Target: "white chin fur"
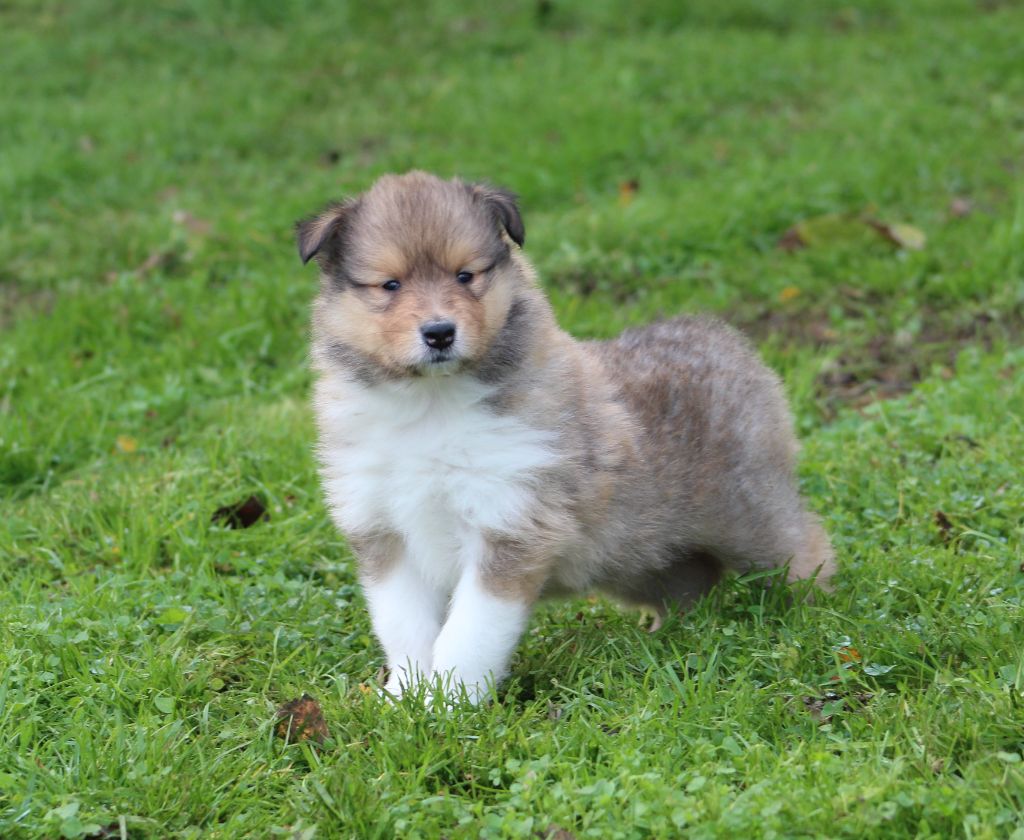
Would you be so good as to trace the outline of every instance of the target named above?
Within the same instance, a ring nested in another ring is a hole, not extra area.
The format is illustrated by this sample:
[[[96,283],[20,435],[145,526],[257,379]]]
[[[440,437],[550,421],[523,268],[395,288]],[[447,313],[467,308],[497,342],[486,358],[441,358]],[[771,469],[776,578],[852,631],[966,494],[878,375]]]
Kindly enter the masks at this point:
[[[420,375],[428,377],[441,377],[450,376],[460,371],[463,365],[464,360],[458,357],[454,357],[440,361],[425,361],[416,366],[415,369]]]

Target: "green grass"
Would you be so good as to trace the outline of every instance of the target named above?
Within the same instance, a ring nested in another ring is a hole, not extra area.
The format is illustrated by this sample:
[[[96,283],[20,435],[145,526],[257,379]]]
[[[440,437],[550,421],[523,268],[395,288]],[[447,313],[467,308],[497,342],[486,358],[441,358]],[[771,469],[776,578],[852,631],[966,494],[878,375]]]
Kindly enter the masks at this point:
[[[669,2],[408,3],[388,13],[342,2],[8,2],[0,5],[0,522],[0,837],[99,837],[377,837],[1024,837],[1024,353],[1019,348],[1024,320],[1024,5],[966,0],[752,0]],[[733,581],[653,636],[605,601],[554,602],[539,609],[496,702],[477,709],[426,709],[413,697],[388,707],[371,690],[380,661],[344,541],[329,525],[315,480],[305,357],[313,272],[298,265],[290,224],[327,200],[365,188],[379,173],[415,167],[503,183],[522,193],[528,247],[565,326],[580,336],[603,336],[667,313],[713,310],[750,329],[786,380],[805,442],[801,477],[835,539],[841,566],[836,592],[806,606],[754,581]],[[321,750],[274,736],[276,707],[307,691],[321,703],[331,736]],[[212,512],[253,492],[267,500],[271,518],[243,531],[210,524]],[[916,226],[928,236],[923,250],[902,251],[860,226],[858,216]],[[776,246],[789,227],[804,221],[828,235],[792,254]]]

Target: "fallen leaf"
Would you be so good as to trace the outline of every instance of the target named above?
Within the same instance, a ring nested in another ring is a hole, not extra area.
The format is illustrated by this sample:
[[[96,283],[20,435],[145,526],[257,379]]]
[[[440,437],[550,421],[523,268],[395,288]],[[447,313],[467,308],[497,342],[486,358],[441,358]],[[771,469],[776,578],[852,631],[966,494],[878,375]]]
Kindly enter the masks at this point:
[[[786,230],[777,242],[777,247],[781,250],[788,252],[793,252],[807,247],[807,243],[802,236],[798,226],[793,226]]]
[[[211,518],[212,523],[221,522],[228,528],[248,528],[265,518],[269,518],[265,503],[255,495],[251,495],[245,499],[232,505],[222,506],[215,511]]]
[[[326,150],[320,155],[319,160],[320,164],[327,167],[333,166],[339,162],[342,156],[339,149],[332,148]]]
[[[115,439],[116,450],[124,454],[132,454],[136,452],[138,448],[138,443],[136,439],[130,436],[124,435],[120,435]]]
[[[201,236],[208,236],[212,229],[212,226],[210,222],[197,217],[185,210],[177,210],[172,214],[172,218],[175,223],[184,227],[192,233]]]
[[[951,199],[948,208],[949,215],[955,218],[962,218],[971,214],[974,208],[973,203],[969,198],[959,196]]]
[[[908,224],[900,223],[885,223],[872,219],[868,219],[867,224],[889,242],[905,250],[922,250],[927,242],[927,238],[924,232],[917,228]]]
[[[806,247],[812,248],[840,246],[869,246],[874,236],[871,230],[866,227],[861,217],[857,215],[841,213],[830,213],[801,220],[794,227],[797,234]]]
[[[819,697],[807,696],[801,698],[803,706],[815,721],[823,724],[829,722],[834,714],[844,709],[852,711],[858,711],[872,699],[873,695],[866,692],[844,695],[830,691]]]
[[[180,255],[176,252],[172,250],[159,250],[151,253],[144,262],[137,267],[133,273],[140,277],[158,269],[172,270],[178,266],[180,262]]]
[[[839,338],[839,334],[835,329],[818,322],[812,322],[807,329],[808,334],[812,336],[818,343],[830,343],[834,342]]]
[[[294,743],[305,741],[321,744],[330,736],[319,703],[305,692],[300,698],[285,703],[278,709],[277,718],[276,734],[287,743]]]
[[[940,532],[943,542],[949,542],[952,537],[953,525],[951,521],[945,513],[940,510],[936,510],[933,515],[934,521]]]
[[[779,249],[790,252],[802,249],[840,245],[869,247],[879,234],[888,242],[906,250],[921,250],[928,239],[922,230],[908,224],[883,222],[868,215],[873,210],[869,208],[862,214],[840,213],[829,213],[800,220],[784,232],[776,244]]]
[[[838,650],[837,654],[840,660],[846,662],[857,662],[861,661],[861,655],[855,647],[843,647]]]
[[[787,286],[782,289],[779,294],[779,300],[783,302],[787,302],[796,298],[801,294],[801,290],[797,287],[793,286]]]
[[[633,201],[639,189],[639,181],[636,179],[630,179],[619,184],[619,202],[620,206],[625,207],[629,206]]]

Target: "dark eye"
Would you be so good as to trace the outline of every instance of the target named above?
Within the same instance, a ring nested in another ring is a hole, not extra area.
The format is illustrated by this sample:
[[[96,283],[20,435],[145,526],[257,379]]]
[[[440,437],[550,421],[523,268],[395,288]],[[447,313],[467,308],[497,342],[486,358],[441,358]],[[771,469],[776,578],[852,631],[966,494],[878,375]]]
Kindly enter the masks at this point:
[[[382,284],[381,288],[387,291],[392,292],[397,291],[401,285],[399,281],[395,279],[391,279]]]
[[[463,284],[467,284],[473,280],[474,274],[470,272],[466,271],[462,271],[456,274],[456,278],[458,282]]]

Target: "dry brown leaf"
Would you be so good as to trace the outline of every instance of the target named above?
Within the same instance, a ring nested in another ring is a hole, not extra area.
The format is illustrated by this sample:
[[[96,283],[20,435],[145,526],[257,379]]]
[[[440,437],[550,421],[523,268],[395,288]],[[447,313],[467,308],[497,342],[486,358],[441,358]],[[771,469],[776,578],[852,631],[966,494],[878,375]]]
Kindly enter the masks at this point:
[[[962,218],[972,214],[974,207],[972,202],[968,197],[956,196],[949,202],[948,211],[950,216],[956,218]]]
[[[127,435],[119,435],[116,439],[115,444],[116,450],[123,454],[132,454],[136,452],[138,448],[138,443],[136,439]]]
[[[625,207],[629,206],[633,201],[639,189],[639,181],[636,179],[630,179],[619,184],[619,200],[620,206]]]
[[[828,704],[836,703],[841,700],[846,700],[845,709],[853,711],[858,710],[869,703],[873,697],[873,693],[865,692],[855,693],[847,695],[840,694],[836,692],[829,691],[819,697],[807,696],[802,697],[801,701],[804,707],[814,720],[820,723],[828,723],[831,719],[831,715],[822,713]]]
[[[289,743],[307,741],[322,745],[329,735],[321,707],[315,699],[304,693],[301,697],[287,702],[278,709],[277,718],[276,735]]]
[[[806,248],[808,243],[804,239],[798,227],[799,226],[792,226],[784,232],[777,243],[777,247],[781,250],[788,252],[792,252]]]
[[[230,528],[248,528],[265,518],[269,518],[265,503],[255,495],[250,496],[234,504],[223,506],[217,509],[210,518],[212,522],[220,522]]]
[[[172,218],[175,223],[184,227],[192,233],[201,236],[208,236],[212,229],[212,226],[210,222],[199,218],[185,210],[178,210],[173,213]]]
[[[319,162],[322,166],[329,167],[336,165],[341,159],[342,155],[339,149],[332,148],[324,151],[319,158]]]
[[[163,250],[165,251],[155,251],[150,254],[145,261],[138,266],[134,271],[134,273],[141,276],[159,268],[167,267],[175,263],[176,259],[176,255],[171,251]]]

